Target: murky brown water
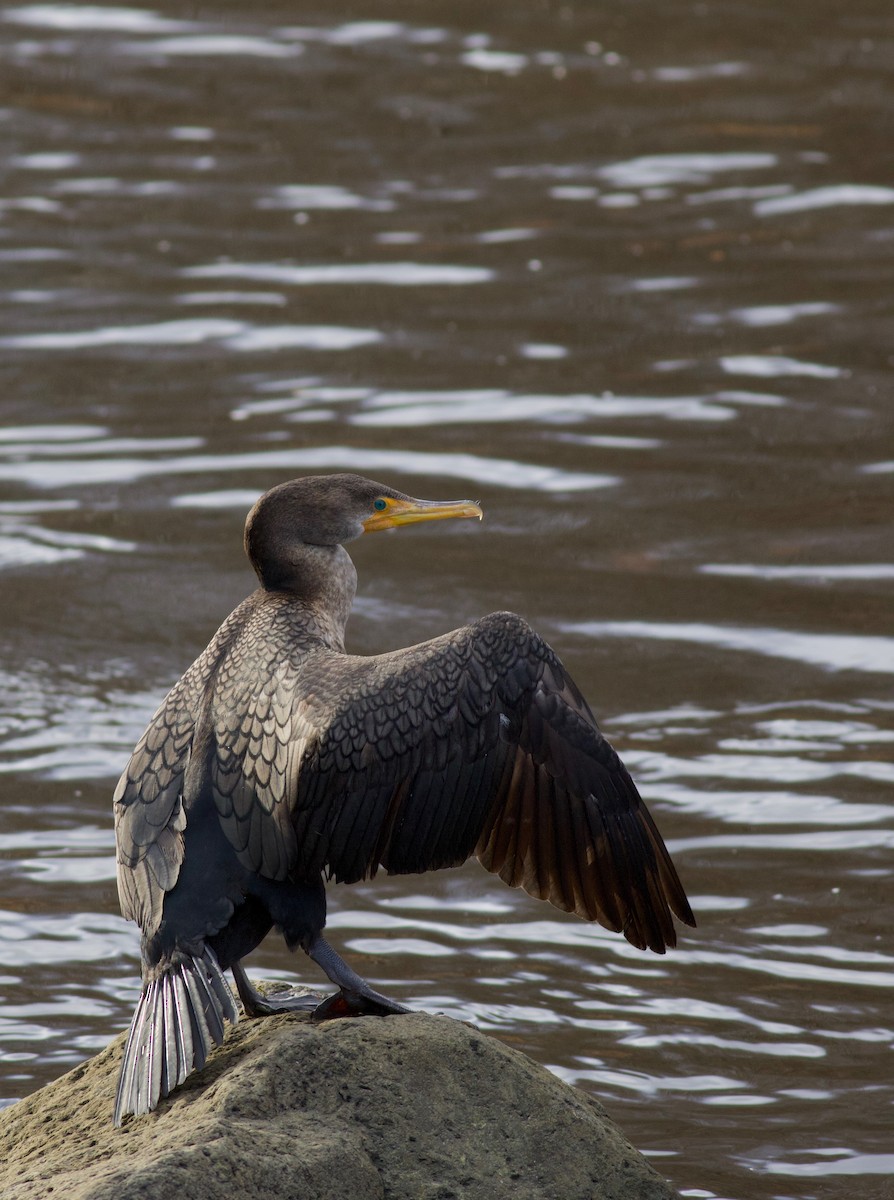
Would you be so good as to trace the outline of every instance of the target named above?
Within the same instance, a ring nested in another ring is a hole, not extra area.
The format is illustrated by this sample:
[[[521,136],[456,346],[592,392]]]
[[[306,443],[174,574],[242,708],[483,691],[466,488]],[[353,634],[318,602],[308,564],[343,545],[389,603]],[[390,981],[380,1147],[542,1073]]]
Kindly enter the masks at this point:
[[[481,496],[488,517],[482,528],[424,528],[356,545],[362,592],[350,633],[359,652],[420,640],[498,606],[521,610],[560,651],[633,769],[668,839],[701,921],[663,960],[510,891],[478,868],[331,891],[332,931],[357,967],[402,1000],[479,1022],[594,1094],[687,1197],[887,1197],[894,1171],[889,876],[894,841],[891,340],[894,233],[890,8],[878,4],[750,3],[481,6],[390,1],[372,6],[283,4],[137,8],[34,4],[1,10],[0,127],[5,143],[0,194],[0,584],[5,635],[0,695],[0,1097],[13,1101],[93,1052],[128,1023],[138,984],[137,931],[118,916],[109,810],[112,784],[156,702],[253,582],[239,549],[243,514],[258,492],[297,472],[354,468],[418,494]],[[270,941],[255,969],[319,978]]]

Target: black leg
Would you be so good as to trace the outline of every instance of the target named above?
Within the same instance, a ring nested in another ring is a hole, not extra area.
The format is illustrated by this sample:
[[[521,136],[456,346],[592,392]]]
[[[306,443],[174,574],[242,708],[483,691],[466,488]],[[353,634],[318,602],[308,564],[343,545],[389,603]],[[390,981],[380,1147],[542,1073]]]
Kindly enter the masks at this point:
[[[323,1020],[346,1016],[407,1014],[412,1011],[376,991],[346,964],[322,936],[318,934],[311,941],[306,952],[323,970],[331,981],[339,987],[340,991],[326,999],[314,1009],[313,1020]]]

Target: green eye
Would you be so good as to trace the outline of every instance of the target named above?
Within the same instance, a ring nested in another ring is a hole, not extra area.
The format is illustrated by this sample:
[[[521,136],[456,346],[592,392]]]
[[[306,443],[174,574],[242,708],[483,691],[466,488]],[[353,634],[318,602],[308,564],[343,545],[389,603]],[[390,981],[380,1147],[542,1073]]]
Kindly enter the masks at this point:
[[[387,503],[384,499],[380,499],[376,499],[373,506],[375,510],[380,511],[386,510]]]

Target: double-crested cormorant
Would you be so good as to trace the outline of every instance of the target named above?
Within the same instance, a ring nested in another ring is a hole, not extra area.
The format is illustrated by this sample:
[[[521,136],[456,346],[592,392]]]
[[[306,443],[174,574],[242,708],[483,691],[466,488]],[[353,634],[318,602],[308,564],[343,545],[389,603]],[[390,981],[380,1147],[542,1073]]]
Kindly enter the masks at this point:
[[[407,1012],[356,976],[322,937],[326,910],[323,876],[350,883],[372,877],[381,865],[390,873],[411,873],[459,865],[472,855],[510,885],[624,935],[633,945],[660,953],[676,943],[672,914],[693,925],[692,913],[664,843],[622,762],[599,731],[590,708],[550,647],[514,613],[496,613],[417,646],[373,657],[346,655],[343,638],[356,587],[356,571],[342,544],[368,532],[421,521],[482,515],[477,503],[420,501],[355,475],[344,474],[289,481],[262,495],[247,517],[244,546],[261,584],[226,620],[205,650],[167,695],[136,747],[114,795],[121,911],[142,927],[143,986],[124,1053],[114,1117],[146,1113],[203,1062],[238,1014],[222,972],[231,969],[245,1010],[251,1016],[302,1004],[264,1000],[250,984],[239,962],[276,926],[292,949],[301,946],[340,990],[316,1008],[314,1016]]]

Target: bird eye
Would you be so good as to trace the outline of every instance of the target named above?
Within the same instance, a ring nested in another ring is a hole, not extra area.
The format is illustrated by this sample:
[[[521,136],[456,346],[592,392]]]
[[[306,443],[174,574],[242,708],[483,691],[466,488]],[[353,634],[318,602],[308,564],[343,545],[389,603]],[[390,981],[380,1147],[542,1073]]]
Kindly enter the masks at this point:
[[[386,510],[387,503],[384,499],[380,499],[376,499],[373,506],[375,510],[380,511]]]

